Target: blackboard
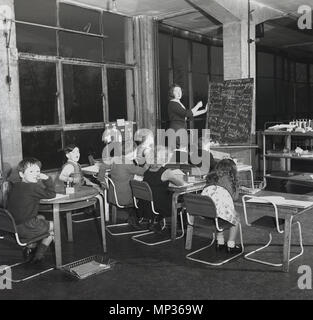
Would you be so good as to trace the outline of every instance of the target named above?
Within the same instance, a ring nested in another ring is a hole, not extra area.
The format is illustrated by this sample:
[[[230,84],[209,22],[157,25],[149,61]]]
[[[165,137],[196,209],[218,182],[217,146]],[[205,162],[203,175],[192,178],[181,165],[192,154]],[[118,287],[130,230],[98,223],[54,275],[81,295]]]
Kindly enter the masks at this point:
[[[253,99],[253,79],[240,79],[236,80],[228,80],[221,83],[209,83],[208,107],[206,128],[210,129],[210,136],[213,141],[217,141],[221,144],[250,144]]]

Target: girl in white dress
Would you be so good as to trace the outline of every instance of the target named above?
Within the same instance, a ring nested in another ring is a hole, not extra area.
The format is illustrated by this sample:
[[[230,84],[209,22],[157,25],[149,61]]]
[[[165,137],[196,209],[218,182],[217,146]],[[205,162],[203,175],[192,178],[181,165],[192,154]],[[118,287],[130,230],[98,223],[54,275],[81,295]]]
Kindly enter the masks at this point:
[[[202,195],[211,197],[216,207],[218,217],[234,225],[230,229],[229,234],[229,238],[227,242],[227,250],[232,253],[240,248],[235,246],[235,240],[238,232],[239,224],[239,217],[234,207],[234,200],[237,200],[239,195],[238,189],[237,167],[233,160],[229,159],[223,159],[217,163],[214,174],[208,175],[208,186],[202,191]],[[223,232],[217,232],[217,248],[222,248],[225,244],[224,236]]]

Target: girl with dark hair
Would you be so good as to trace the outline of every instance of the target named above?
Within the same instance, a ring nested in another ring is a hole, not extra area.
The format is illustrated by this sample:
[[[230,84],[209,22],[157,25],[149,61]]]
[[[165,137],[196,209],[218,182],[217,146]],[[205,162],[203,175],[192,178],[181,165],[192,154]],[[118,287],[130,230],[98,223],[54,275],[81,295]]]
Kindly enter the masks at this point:
[[[208,175],[207,180],[208,186],[202,191],[202,195],[210,197],[215,204],[218,217],[234,225],[230,229],[229,234],[229,238],[227,242],[227,251],[233,253],[241,251],[241,248],[235,245],[235,242],[239,227],[239,217],[234,207],[234,201],[238,199],[239,195],[237,172],[237,168],[235,162],[230,159],[223,159],[216,164],[214,172]],[[216,247],[219,249],[225,247],[224,232],[217,232],[216,241],[217,239]]]

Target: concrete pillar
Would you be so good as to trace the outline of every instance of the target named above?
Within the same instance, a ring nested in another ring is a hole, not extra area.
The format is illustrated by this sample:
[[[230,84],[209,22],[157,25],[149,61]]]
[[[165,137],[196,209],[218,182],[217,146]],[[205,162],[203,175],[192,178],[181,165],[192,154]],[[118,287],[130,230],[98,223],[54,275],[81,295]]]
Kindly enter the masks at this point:
[[[157,61],[156,56],[156,35],[157,33],[156,22],[153,17],[145,16],[139,16],[134,18],[135,34],[135,44],[136,60],[138,63],[138,72],[137,76],[138,86],[139,105],[136,108],[138,126],[141,128],[147,128],[156,133],[158,107],[156,101],[158,101],[158,92],[156,88]]]
[[[5,168],[7,165],[14,166],[21,160],[22,155],[21,134],[20,111],[19,86],[18,67],[18,56],[16,46],[16,37],[15,24],[10,19],[14,19],[14,0],[1,0],[0,9],[0,144],[2,159]],[[4,36],[6,31],[8,35],[11,31],[9,44],[6,36]],[[11,84],[8,84],[8,75],[11,79]],[[3,16],[8,18],[5,23]],[[7,43],[9,47],[7,51]]]

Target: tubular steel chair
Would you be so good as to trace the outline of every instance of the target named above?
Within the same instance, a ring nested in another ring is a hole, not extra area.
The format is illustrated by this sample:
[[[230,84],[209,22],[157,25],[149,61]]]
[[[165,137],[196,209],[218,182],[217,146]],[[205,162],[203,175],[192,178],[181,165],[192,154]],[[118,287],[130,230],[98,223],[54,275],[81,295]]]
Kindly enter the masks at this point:
[[[269,240],[267,244],[255,250],[248,253],[244,256],[245,259],[263,264],[272,266],[277,267],[281,267],[284,263],[274,263],[250,257],[256,253],[261,251],[266,248],[269,247],[272,241],[272,232],[277,232],[279,235],[284,233],[283,226],[284,228],[285,219],[279,218],[278,213],[277,205],[269,199],[261,199],[268,205],[272,205],[274,209],[274,217],[270,216],[264,216],[250,223],[248,222],[247,207],[247,201],[251,199],[260,199],[260,197],[255,197],[251,195],[244,195],[242,198],[243,207],[244,211],[245,222],[247,226],[265,230],[269,232]],[[301,225],[299,221],[291,224],[291,226],[298,224],[299,238],[299,245],[301,250],[300,253],[289,259],[289,263],[302,255],[304,250],[303,247],[302,234]],[[289,244],[288,252],[288,256],[290,256],[290,246]]]
[[[215,205],[213,201],[210,197],[197,194],[186,194],[184,197],[184,202],[187,212],[187,223],[188,221],[186,240],[186,249],[190,250],[192,246],[193,229],[196,227],[202,229],[208,229],[208,227],[215,227],[216,230],[220,232],[228,229],[233,225],[225,220],[218,218]],[[232,254],[226,252],[224,253],[216,252],[215,248],[208,253],[202,258],[203,254],[203,251],[213,246],[215,241],[215,234],[213,231],[213,238],[210,244],[194,251],[186,255],[187,259],[209,265],[219,266],[232,260],[243,254],[244,250],[241,225],[239,224],[240,237],[241,247],[242,249],[240,253]],[[205,256],[208,259],[204,259]]]
[[[110,205],[111,203],[112,209],[112,220],[113,224],[106,226],[107,231],[112,235],[114,236],[125,235],[141,233],[149,231],[144,226],[143,229],[137,230],[127,223],[123,223],[117,224],[117,208],[123,209],[132,207],[133,206],[129,206],[121,205],[118,200],[117,195],[115,184],[111,178],[107,177],[108,185],[109,183],[109,188],[112,187],[113,194],[114,200],[113,198],[113,202],[108,201]]]
[[[130,182],[133,194],[134,203],[136,208],[138,209],[138,205],[137,200],[144,200],[150,202],[152,211],[155,215],[159,215],[159,212],[156,211],[154,206],[153,197],[152,191],[148,183],[144,181],[131,180]],[[164,239],[164,235],[158,234],[152,231],[138,235],[131,237],[135,241],[151,246],[169,242],[171,241],[171,238]],[[182,234],[175,239],[179,239],[184,237],[184,228],[183,221],[182,212],[180,212],[180,218]],[[166,226],[166,221],[167,220],[163,219],[163,223],[162,230],[164,230]]]
[[[24,248],[30,244],[37,242],[49,236],[49,233],[42,234],[42,235],[31,239],[27,239],[20,238],[17,229],[15,221],[11,213],[6,209],[7,201],[7,194],[9,190],[9,183],[5,181],[1,186],[1,193],[2,203],[0,209],[0,229],[1,235],[0,240],[6,240],[13,241],[20,247]],[[46,273],[54,269],[53,267],[52,267],[36,273],[25,277],[20,279],[6,279],[9,281],[16,283],[25,281]],[[14,268],[14,267],[25,264],[30,261],[26,261],[18,262],[10,265],[6,265],[5,267],[1,269],[3,271]]]

